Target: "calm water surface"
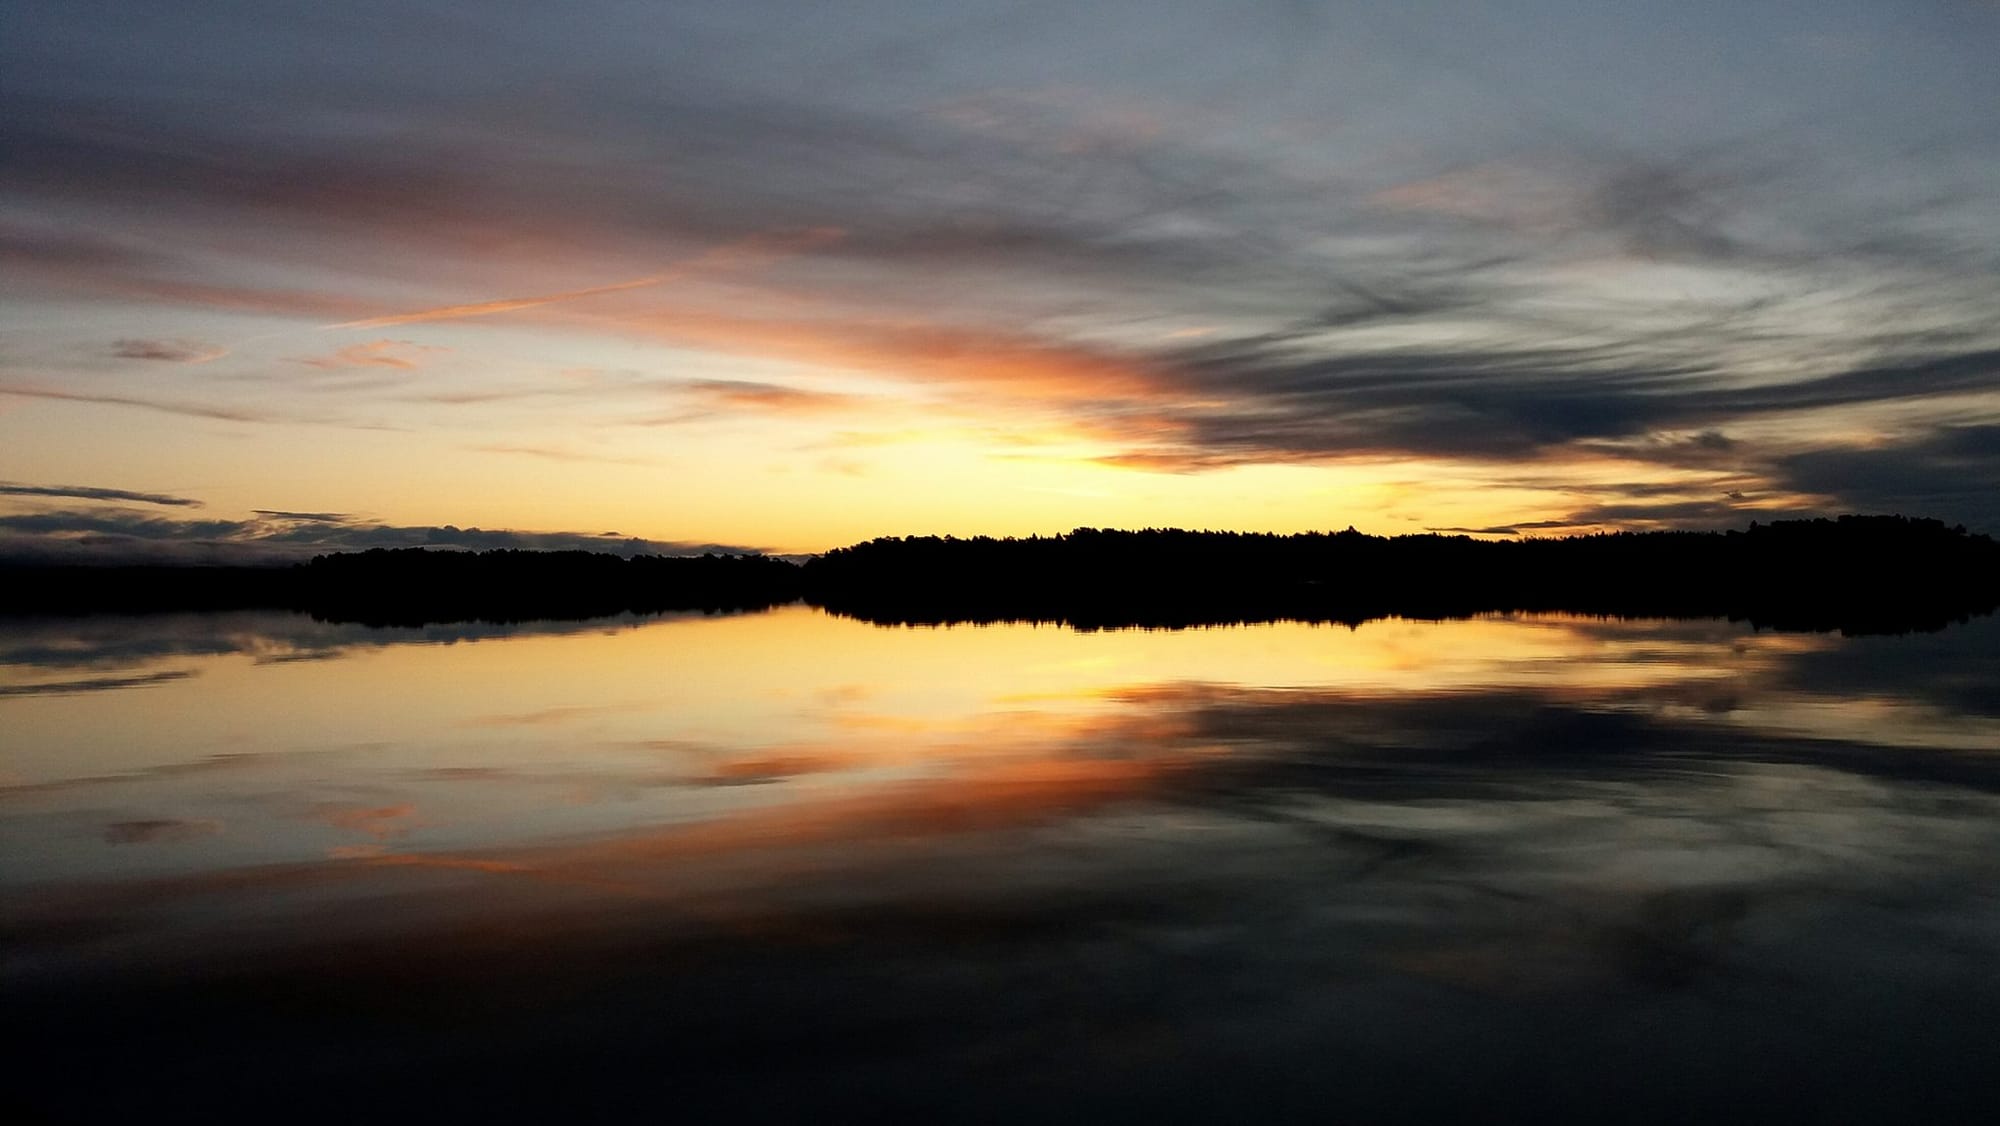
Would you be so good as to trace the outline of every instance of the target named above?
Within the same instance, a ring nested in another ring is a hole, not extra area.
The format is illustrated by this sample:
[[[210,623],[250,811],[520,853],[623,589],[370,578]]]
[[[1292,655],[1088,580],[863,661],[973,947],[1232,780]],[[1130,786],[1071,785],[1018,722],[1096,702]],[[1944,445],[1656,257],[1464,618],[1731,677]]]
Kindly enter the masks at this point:
[[[2000,1093],[2000,626],[1990,619],[1910,638],[1761,633],[1726,622],[1629,622],[1550,617],[1091,633],[1029,626],[889,630],[789,607],[754,616],[381,630],[254,614],[0,622],[0,1024],[10,1044],[0,1109],[60,1120],[236,1118],[834,1118],[1351,1121],[1740,1118],[1859,1121],[1987,1118]]]

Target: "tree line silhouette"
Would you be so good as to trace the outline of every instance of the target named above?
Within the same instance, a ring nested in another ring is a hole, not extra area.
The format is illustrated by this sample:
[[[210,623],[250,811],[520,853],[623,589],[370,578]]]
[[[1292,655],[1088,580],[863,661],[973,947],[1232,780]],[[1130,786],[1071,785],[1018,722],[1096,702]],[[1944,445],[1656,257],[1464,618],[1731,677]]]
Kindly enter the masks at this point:
[[[19,614],[265,607],[306,611],[323,618],[385,625],[591,617],[621,612],[754,610],[802,599],[833,612],[880,624],[938,624],[1019,621],[1062,623],[1079,628],[1177,627],[1290,619],[1350,623],[1388,615],[1433,618],[1505,611],[1560,611],[1640,617],[1725,617],[1784,628],[1882,632],[1940,628],[2000,605],[2000,543],[1938,521],[1891,516],[1843,516],[1836,519],[1778,521],[1725,532],[1650,532],[1507,540],[1432,534],[1380,538],[1355,531],[1287,535],[1154,529],[1122,531],[1082,528],[1065,534],[1019,538],[887,537],[837,549],[799,563],[756,554],[626,558],[587,552],[379,550],[321,556],[295,567],[21,567],[0,571],[0,611]]]

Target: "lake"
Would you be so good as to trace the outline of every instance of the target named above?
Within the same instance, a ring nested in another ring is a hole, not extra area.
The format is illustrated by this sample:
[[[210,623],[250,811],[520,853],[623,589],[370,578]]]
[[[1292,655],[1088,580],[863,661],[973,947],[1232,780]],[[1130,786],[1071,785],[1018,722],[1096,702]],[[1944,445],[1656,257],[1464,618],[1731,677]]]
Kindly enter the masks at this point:
[[[262,613],[0,620],[0,1008],[10,1075],[0,1102],[33,1120],[499,1118],[1362,1121],[1745,1118],[1863,1121],[1985,1118],[2000,1089],[2000,623],[1986,617],[1936,633],[1878,637],[1760,631],[1725,621],[1631,621],[1549,616],[1090,633],[1037,625],[886,629],[795,605],[760,614],[378,629]]]

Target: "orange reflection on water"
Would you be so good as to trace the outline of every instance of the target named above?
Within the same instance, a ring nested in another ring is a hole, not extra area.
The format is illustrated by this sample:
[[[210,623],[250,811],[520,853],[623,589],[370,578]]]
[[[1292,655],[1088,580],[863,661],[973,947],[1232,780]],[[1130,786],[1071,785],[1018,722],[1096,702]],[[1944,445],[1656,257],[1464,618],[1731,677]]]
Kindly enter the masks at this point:
[[[464,869],[644,884],[629,869],[745,851],[775,852],[1005,828],[1143,798],[1165,781],[1233,762],[1365,739],[1390,723],[1437,722],[1477,703],[1497,726],[1556,711],[1678,724],[1683,731],[1752,732],[1930,748],[1995,746],[1994,721],[1945,711],[1909,679],[1816,692],[1796,670],[1874,644],[1827,635],[1759,633],[1728,622],[1624,622],[1555,616],[1155,631],[1078,632],[1042,625],[887,630],[793,606],[755,616],[383,632],[250,615],[163,620],[144,644],[96,654],[76,638],[30,637],[9,652],[60,654],[60,668],[18,657],[1,664],[6,745],[0,816],[46,825],[98,822],[83,834],[47,836],[35,865],[9,877],[77,878],[316,861],[329,855],[376,867],[434,855]],[[1427,747],[1437,734],[1396,736]]]

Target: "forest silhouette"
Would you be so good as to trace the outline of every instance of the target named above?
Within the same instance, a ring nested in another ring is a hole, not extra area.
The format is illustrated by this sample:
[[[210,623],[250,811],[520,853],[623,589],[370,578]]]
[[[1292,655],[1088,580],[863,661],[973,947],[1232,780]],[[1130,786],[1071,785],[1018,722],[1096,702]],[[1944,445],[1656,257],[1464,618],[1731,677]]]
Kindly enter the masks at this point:
[[[1079,628],[1167,628],[1283,620],[1356,623],[1379,617],[1445,618],[1489,612],[1568,612],[1631,617],[1723,617],[1771,627],[1869,633],[1938,629],[2000,606],[2000,542],[1939,521],[1892,516],[1843,516],[1835,519],[1777,521],[1724,532],[1655,531],[1497,541],[1440,533],[1381,538],[1353,530],[1285,535],[1155,529],[1124,531],[1081,528],[1065,534],[1019,538],[883,537],[797,561],[762,555],[619,556],[578,551],[380,549],[323,556],[289,567],[23,566],[0,568],[0,612],[19,615],[264,608],[298,610],[328,620],[381,625],[586,618],[623,612],[745,611],[803,600],[832,612],[879,624],[926,625],[1012,621],[1057,623]]]

